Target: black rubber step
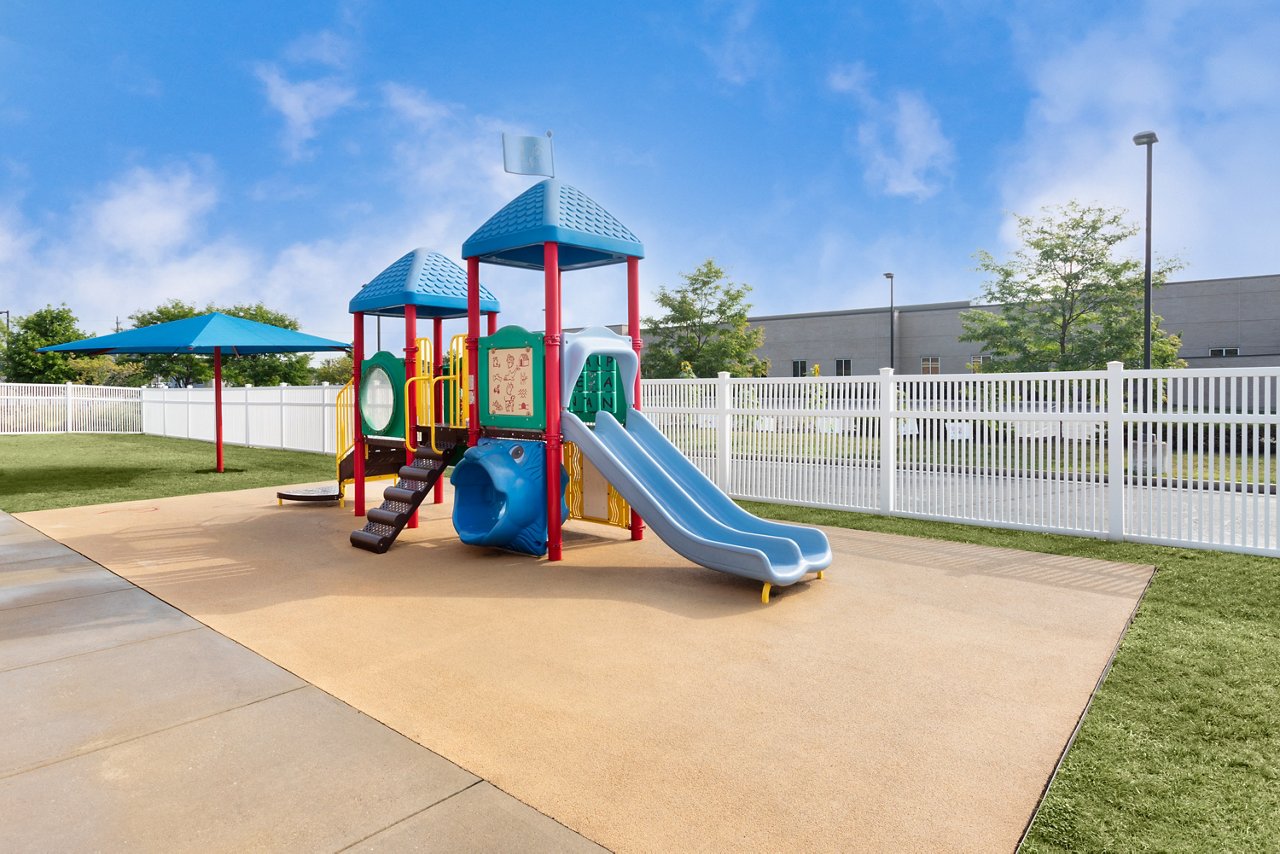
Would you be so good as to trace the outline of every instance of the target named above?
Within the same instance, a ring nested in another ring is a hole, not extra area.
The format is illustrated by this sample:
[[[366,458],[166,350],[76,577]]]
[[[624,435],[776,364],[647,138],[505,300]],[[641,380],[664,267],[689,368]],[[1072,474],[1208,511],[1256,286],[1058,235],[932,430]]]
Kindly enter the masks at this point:
[[[353,546],[378,554],[383,554],[388,551],[394,539],[394,536],[376,534],[363,530],[357,530],[350,533],[350,541]]]
[[[416,490],[397,486],[387,487],[384,491],[384,501],[394,501],[416,506],[428,490]]]
[[[366,513],[366,518],[371,521],[381,524],[388,525],[398,529],[402,529],[412,514],[412,511],[404,512],[398,512],[381,507],[369,509]]]
[[[399,477],[405,480],[418,481],[424,482],[429,481],[434,482],[437,478],[438,468],[433,468],[417,467],[410,465],[404,465],[399,470]]]
[[[450,452],[451,449],[447,448],[443,451],[439,453],[435,452],[430,446],[425,444],[418,446],[414,453],[415,457],[420,460],[424,460],[443,461]]]

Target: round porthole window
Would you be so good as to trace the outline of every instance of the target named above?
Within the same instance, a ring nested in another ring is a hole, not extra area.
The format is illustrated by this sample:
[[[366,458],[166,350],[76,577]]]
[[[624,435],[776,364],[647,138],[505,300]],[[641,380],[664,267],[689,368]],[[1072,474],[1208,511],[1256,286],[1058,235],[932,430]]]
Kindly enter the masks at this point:
[[[380,433],[386,429],[395,413],[395,386],[385,370],[380,366],[373,366],[366,374],[361,390],[361,412],[368,426]]]
[[[402,360],[387,352],[379,352],[363,362],[359,398],[359,408],[365,434],[374,436],[397,437],[403,436],[405,430],[403,408],[404,369]]]

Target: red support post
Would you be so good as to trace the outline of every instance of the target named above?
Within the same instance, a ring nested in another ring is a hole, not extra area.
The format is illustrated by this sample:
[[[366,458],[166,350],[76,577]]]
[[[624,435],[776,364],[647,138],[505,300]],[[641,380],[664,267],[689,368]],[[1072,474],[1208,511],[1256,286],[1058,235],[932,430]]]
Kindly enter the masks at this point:
[[[405,329],[405,369],[406,383],[417,375],[418,350],[417,343],[417,320],[416,305],[404,305]],[[417,391],[415,387],[411,393],[406,394],[406,436],[412,438],[414,445],[418,442],[416,405]],[[413,465],[414,453],[406,441],[405,454],[405,465]],[[415,510],[406,524],[406,528],[413,529],[418,527],[418,511]]]
[[[444,373],[443,360],[443,319],[436,316],[433,320],[433,355],[432,360],[434,376],[440,376]],[[433,398],[433,421],[437,424],[443,423],[444,401],[442,384],[436,383],[434,387]],[[443,477],[436,481],[434,489],[433,504],[443,504]]]
[[[365,445],[360,408],[360,384],[362,363],[364,359],[364,316],[362,312],[354,312],[353,347],[353,409],[353,446],[354,516],[360,517],[365,515]]]
[[[216,470],[220,473],[224,472],[223,435],[222,388],[222,368],[221,347],[214,347],[214,354],[215,419],[216,447]]]
[[[639,284],[639,258],[630,255],[627,259],[627,280],[628,328],[633,348],[637,357],[637,364],[639,367],[642,347]],[[631,515],[631,540],[643,540],[644,524],[640,515],[632,508]],[[639,411],[641,402],[641,378],[638,370],[632,395],[632,407]]]
[[[547,534],[547,553],[549,562],[562,560],[561,474],[562,460],[560,368],[561,342],[561,307],[560,274],[558,262],[558,243],[546,241],[544,248],[545,329],[545,370],[544,374],[546,418]]]
[[[487,334],[492,335],[498,331],[498,312],[487,312]]]
[[[475,446],[480,436],[479,405],[477,392],[478,384],[478,340],[480,336],[480,303],[479,258],[467,258],[468,295],[467,299],[468,305],[466,346],[468,358],[467,396],[468,402],[468,446]]]

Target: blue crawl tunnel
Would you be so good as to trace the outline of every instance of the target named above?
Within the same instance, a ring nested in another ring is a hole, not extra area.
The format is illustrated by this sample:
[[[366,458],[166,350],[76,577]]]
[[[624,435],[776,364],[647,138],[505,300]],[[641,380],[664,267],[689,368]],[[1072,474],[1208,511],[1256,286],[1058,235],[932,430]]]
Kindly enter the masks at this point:
[[[461,540],[469,545],[494,547],[539,556],[546,553],[547,531],[546,498],[546,447],[542,442],[498,439],[481,439],[477,445],[468,449],[454,469],[451,479],[455,492],[453,524]],[[562,521],[569,514],[562,494],[568,477],[562,472],[561,495]]]

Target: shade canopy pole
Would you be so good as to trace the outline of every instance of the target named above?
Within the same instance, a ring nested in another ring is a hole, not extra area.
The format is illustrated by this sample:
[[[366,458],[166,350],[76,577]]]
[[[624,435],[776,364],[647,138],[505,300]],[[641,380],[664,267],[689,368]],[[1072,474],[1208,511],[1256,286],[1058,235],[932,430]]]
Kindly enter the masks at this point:
[[[223,437],[222,398],[222,370],[221,347],[214,347],[214,354],[215,418],[216,449],[216,470],[220,473],[224,471]]]

